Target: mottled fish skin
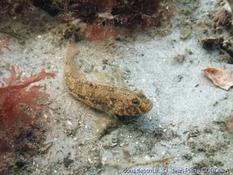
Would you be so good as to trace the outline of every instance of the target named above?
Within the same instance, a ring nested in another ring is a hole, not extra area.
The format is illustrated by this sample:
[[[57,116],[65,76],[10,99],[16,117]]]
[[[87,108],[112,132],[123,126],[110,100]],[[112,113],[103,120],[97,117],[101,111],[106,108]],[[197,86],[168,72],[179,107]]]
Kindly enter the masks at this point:
[[[122,88],[92,83],[85,78],[78,69],[75,63],[74,59],[77,53],[77,48],[74,43],[68,45],[67,54],[64,73],[64,79],[67,86],[70,94],[75,98],[85,104],[95,109],[117,116],[136,116],[141,115],[151,110],[153,106],[152,102],[141,92],[132,91]]]

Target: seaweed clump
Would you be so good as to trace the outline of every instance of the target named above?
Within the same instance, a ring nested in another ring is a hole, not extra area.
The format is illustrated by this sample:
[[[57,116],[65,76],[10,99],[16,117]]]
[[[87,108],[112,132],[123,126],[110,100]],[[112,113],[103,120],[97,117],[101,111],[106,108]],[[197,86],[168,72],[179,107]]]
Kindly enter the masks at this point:
[[[127,32],[128,33],[142,31],[151,27],[156,27],[160,26],[162,22],[166,21],[168,16],[169,16],[168,5],[160,0],[133,0],[129,1],[123,0],[51,0],[47,1],[43,0],[33,0],[33,4],[38,7],[43,9],[52,15],[57,17],[61,21],[67,23],[79,20],[78,24],[82,23],[86,24],[84,28],[80,29],[80,31],[84,31],[84,33],[79,34],[79,37],[90,40],[100,40],[102,37],[107,38],[110,36],[114,36],[121,31]],[[76,24],[75,30],[68,33],[75,32],[78,28]],[[97,38],[96,35],[100,35]]]
[[[43,105],[39,102],[48,98],[48,94],[40,91],[43,86],[30,86],[32,83],[37,82],[47,77],[53,77],[56,75],[53,73],[48,73],[44,71],[26,78],[21,78],[13,66],[10,71],[10,77],[2,79],[2,84],[0,87],[0,174],[7,174],[10,167],[16,164],[16,158],[20,155],[27,153],[33,154],[38,151],[39,145],[43,142],[44,132],[42,120],[41,116],[43,109]]]
[[[32,2],[31,4],[31,0],[12,0],[14,1],[10,0],[1,0],[0,3],[0,15],[2,12],[2,14],[6,13],[12,16],[16,16],[18,14],[22,13],[22,12],[27,10],[31,8]]]
[[[92,23],[97,23],[103,25],[103,26],[108,25],[120,26],[125,27],[130,29],[134,29],[140,27],[152,26],[156,26],[160,24],[162,15],[164,8],[161,12],[160,8],[160,0],[133,0],[131,1],[121,0],[66,0],[53,0],[53,7],[59,9],[59,13],[63,13],[68,14],[68,11],[72,13],[73,17],[81,19],[83,22]]]
[[[158,26],[160,23],[161,12],[157,11],[159,10],[159,5],[160,1],[156,0],[145,0],[129,1],[121,0],[117,2],[117,4],[112,9],[112,15],[117,16],[116,20],[116,24],[119,25],[129,27],[142,26],[140,27],[153,26]]]
[[[74,30],[66,32],[64,35],[66,37],[78,31],[78,38],[83,39],[101,39],[102,37],[107,38],[112,35],[115,36],[116,33],[126,32],[128,34],[136,31],[143,31],[151,27],[157,27],[161,25],[161,23],[166,21],[171,14],[172,10],[169,9],[173,1],[171,0],[125,0],[19,0],[15,1],[7,0],[2,0],[0,3],[0,12],[11,14],[19,14],[23,12],[33,8],[35,6],[47,12],[52,16],[64,23],[68,23],[69,25],[73,26]],[[90,31],[99,32],[97,33],[93,33],[92,32],[90,36]],[[95,35],[101,36],[96,38]],[[77,22],[73,25],[75,20]]]

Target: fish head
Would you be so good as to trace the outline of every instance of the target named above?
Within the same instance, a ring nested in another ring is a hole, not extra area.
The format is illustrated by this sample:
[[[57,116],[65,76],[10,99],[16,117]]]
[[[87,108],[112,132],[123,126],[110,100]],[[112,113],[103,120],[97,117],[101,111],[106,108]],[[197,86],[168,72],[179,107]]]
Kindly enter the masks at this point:
[[[141,92],[132,92],[127,94],[126,94],[121,98],[122,100],[114,107],[114,111],[115,115],[120,116],[138,116],[144,114],[148,112],[152,109],[153,105],[153,103]]]

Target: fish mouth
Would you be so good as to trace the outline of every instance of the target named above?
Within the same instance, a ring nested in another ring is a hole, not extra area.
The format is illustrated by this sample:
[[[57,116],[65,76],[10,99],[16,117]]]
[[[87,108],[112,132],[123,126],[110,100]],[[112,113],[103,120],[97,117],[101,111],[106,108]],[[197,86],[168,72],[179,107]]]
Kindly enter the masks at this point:
[[[142,105],[140,109],[142,113],[146,113],[150,111],[153,107],[153,103],[149,100],[146,100]]]
[[[148,113],[151,109],[152,111],[153,105],[153,104],[149,99],[149,104],[147,110]]]

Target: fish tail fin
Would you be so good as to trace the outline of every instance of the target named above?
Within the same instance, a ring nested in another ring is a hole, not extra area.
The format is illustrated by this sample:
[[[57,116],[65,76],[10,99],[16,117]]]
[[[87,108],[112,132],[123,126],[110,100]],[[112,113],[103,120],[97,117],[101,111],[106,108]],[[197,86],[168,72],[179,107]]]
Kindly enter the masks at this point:
[[[75,56],[77,55],[78,51],[76,44],[73,42],[69,42],[71,43],[68,43],[66,54],[65,65],[65,75],[68,74],[69,74],[76,78],[80,78],[78,68],[75,62]]]
[[[77,47],[76,47],[75,43],[71,42],[72,43],[69,43],[67,47],[66,58],[66,63],[64,63],[68,66],[72,66],[76,64],[74,64],[75,62],[75,56],[77,55],[78,51]]]

